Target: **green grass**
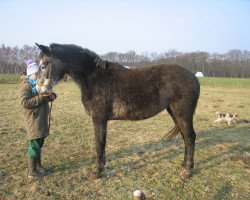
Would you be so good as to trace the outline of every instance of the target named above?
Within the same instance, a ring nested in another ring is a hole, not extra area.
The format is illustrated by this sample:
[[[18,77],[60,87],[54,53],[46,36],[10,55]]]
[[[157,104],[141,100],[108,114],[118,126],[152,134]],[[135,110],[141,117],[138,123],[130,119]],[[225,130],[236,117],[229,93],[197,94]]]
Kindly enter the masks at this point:
[[[203,86],[219,87],[234,88],[250,88],[250,78],[217,78],[209,77],[205,77],[203,78],[199,78],[200,84]]]
[[[12,84],[19,83],[20,79],[20,75],[16,74],[0,74],[0,84]]]
[[[188,180],[184,181],[180,180],[181,163],[183,159],[184,147],[183,140],[179,137],[169,142],[161,142],[160,140],[173,126],[173,122],[167,114],[163,112],[154,117],[147,120],[133,122],[127,121],[110,121],[108,127],[107,150],[107,162],[108,168],[104,173],[104,177],[100,179],[93,179],[92,172],[95,166],[95,152],[93,128],[91,120],[84,112],[80,100],[80,91],[73,82],[61,82],[54,88],[59,97],[53,104],[51,128],[50,136],[46,139],[43,154],[44,164],[52,168],[52,172],[41,180],[29,181],[26,174],[27,164],[26,152],[27,148],[27,143],[22,123],[22,109],[18,100],[18,84],[0,84],[0,190],[0,199],[60,199],[115,200],[132,199],[133,190],[140,189],[146,194],[147,198],[152,200],[183,199],[249,199],[249,163],[233,159],[237,155],[249,157],[249,136],[250,124],[246,123],[245,119],[250,119],[250,87],[233,87],[229,90],[224,79],[221,79],[221,87],[207,86],[202,82],[200,98],[194,119],[195,130],[197,134],[194,175]],[[229,112],[237,112],[242,118],[236,126],[229,127],[225,124],[213,125],[216,111]],[[219,85],[219,79],[215,80]]]

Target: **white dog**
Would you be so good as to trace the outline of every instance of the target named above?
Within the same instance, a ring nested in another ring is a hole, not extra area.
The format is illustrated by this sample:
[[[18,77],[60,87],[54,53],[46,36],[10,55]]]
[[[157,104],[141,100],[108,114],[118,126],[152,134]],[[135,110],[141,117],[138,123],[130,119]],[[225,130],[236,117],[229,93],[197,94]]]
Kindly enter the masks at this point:
[[[229,123],[228,124],[230,127],[232,124],[232,123],[236,124],[236,120],[240,119],[240,116],[236,113],[232,114],[228,113],[229,114],[225,114],[218,112],[215,113],[219,116],[218,117],[214,122],[215,123],[222,124],[220,123],[225,121]]]

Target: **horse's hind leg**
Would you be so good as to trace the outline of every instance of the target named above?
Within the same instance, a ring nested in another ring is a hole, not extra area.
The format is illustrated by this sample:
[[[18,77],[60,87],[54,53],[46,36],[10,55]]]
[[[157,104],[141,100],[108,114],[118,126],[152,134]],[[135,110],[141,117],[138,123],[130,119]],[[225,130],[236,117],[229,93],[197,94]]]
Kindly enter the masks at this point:
[[[185,146],[185,153],[184,160],[183,164],[184,168],[183,178],[188,178],[191,174],[191,169],[193,169],[194,165],[194,152],[196,135],[194,131],[192,122],[187,121],[183,121],[180,125],[181,126],[181,130],[182,136],[184,140]]]
[[[180,110],[180,106],[176,105],[175,107],[173,104],[171,108],[176,119],[177,120],[181,130],[181,134],[183,138],[185,144],[185,148],[184,161],[182,165],[184,166],[184,171],[182,175],[183,178],[185,179],[190,177],[191,175],[191,169],[193,168],[194,164],[194,154],[195,140],[196,136],[195,132],[193,128],[193,119],[192,121],[193,116],[193,112],[190,110],[189,109],[185,110]]]

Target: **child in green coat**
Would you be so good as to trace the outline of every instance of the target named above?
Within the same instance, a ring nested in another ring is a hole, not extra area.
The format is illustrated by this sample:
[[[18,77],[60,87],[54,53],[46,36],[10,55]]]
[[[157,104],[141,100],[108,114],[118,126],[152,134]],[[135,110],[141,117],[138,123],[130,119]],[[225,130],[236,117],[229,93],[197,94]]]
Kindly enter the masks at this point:
[[[41,161],[41,149],[44,143],[44,139],[49,135],[48,124],[49,107],[48,102],[56,100],[56,94],[54,93],[43,95],[37,93],[36,88],[36,83],[39,67],[33,60],[29,60],[26,62],[27,66],[27,76],[21,79],[20,92],[20,100],[22,105],[24,109],[24,120],[23,120],[27,133],[27,137],[29,145],[28,150],[28,178],[41,177],[46,174],[46,169],[42,166]]]

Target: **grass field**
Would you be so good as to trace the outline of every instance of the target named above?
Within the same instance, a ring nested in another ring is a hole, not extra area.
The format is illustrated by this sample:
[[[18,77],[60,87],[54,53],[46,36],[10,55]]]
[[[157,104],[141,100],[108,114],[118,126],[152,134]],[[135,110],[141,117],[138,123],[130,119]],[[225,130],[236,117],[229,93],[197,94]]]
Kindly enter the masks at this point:
[[[234,80],[205,78],[201,80],[201,94],[194,118],[195,129],[197,134],[194,175],[188,180],[182,181],[180,177],[181,163],[183,159],[184,150],[183,140],[179,137],[169,142],[159,141],[174,125],[167,113],[163,112],[150,119],[136,122],[124,121],[110,121],[108,126],[107,153],[107,164],[108,168],[104,173],[104,177],[100,179],[94,179],[91,173],[95,165],[94,135],[91,120],[84,112],[80,100],[80,91],[73,82],[61,82],[54,88],[59,97],[53,104],[52,119],[50,136],[46,140],[43,152],[44,164],[51,167],[52,173],[40,180],[30,181],[27,177],[27,159],[26,155],[27,143],[22,123],[22,109],[18,100],[18,84],[13,84],[15,78],[11,81],[8,77],[1,75],[0,80],[4,80],[0,86],[0,199],[58,199],[115,200],[132,199],[133,190],[141,189],[150,200],[185,199],[250,199],[249,166],[250,149],[249,144],[250,125],[246,120],[250,121],[250,79]],[[234,126],[228,127],[226,123],[219,125],[212,125],[216,118],[215,111],[238,113],[242,119]],[[241,81],[241,85],[236,83]]]

